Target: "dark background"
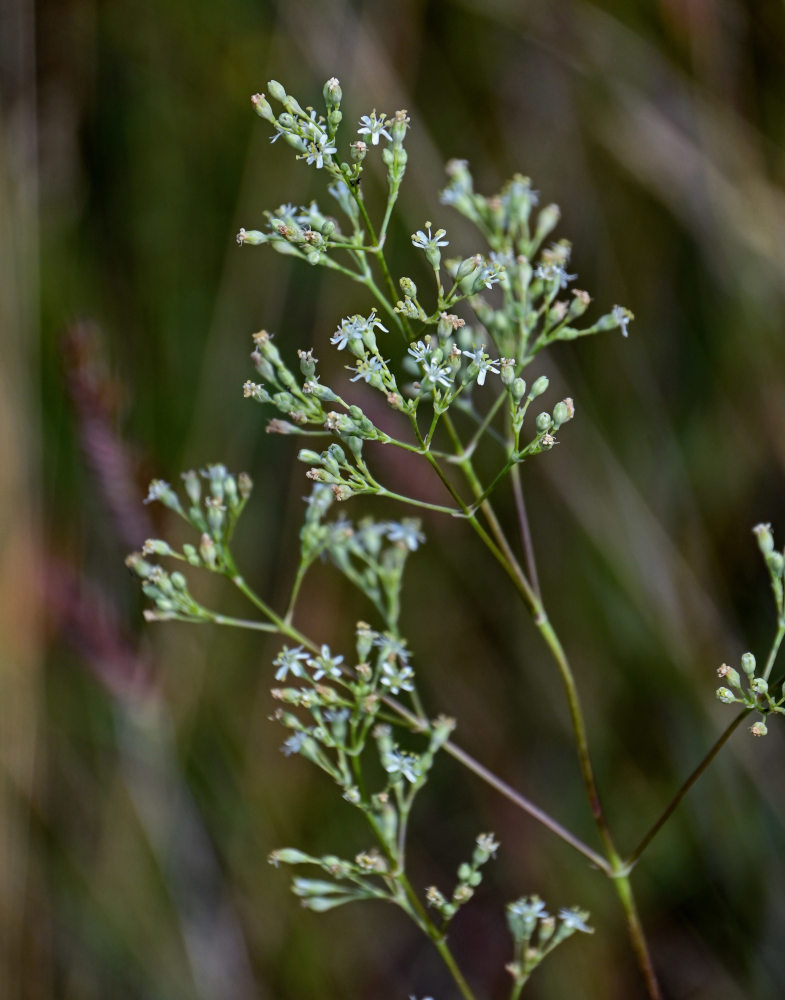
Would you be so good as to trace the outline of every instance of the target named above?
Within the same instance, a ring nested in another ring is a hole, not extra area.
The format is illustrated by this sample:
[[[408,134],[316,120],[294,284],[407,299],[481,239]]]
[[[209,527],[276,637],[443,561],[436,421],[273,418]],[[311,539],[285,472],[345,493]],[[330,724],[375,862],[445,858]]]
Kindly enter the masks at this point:
[[[651,3],[491,0],[485,3],[202,0],[3,0],[0,4],[0,323],[4,353],[0,374],[0,802],[0,902],[3,996],[36,1000],[286,1000],[455,995],[428,946],[397,912],[368,904],[320,917],[303,912],[265,856],[278,845],[354,853],[368,840],[320,774],[277,753],[282,733],[267,720],[275,642],[207,627],[143,626],[138,589],[122,564],[126,550],[173,527],[141,502],[147,479],[218,460],[252,473],[257,485],[239,545],[247,577],[278,607],[288,591],[305,484],[293,441],[265,436],[263,412],[242,399],[251,331],[267,327],[286,351],[324,342],[342,316],[371,307],[361,289],[234,240],[238,226],[261,226],[263,209],[321,194],[321,178],[269,139],[248,98],[275,76],[304,103],[319,103],[325,78],[341,77],[347,133],[359,114],[407,107],[413,121],[399,227],[392,239],[395,273],[411,271],[406,235],[430,218],[450,231],[452,252],[474,252],[469,233],[437,199],[447,157],[467,157],[487,194],[518,169],[564,211],[559,233],[574,240],[574,268],[603,310],[622,302],[637,314],[627,342],[616,333],[554,350],[539,366],[578,407],[558,449],[524,469],[545,596],[577,670],[601,785],[621,847],[631,847],[731,716],[714,698],[716,665],[751,649],[763,659],[775,630],[767,583],[750,528],[770,519],[782,543],[785,452],[785,154],[784,14],[780,4],[668,0]],[[775,719],[764,741],[740,731],[652,846],[634,877],[654,957],[669,997],[731,1000],[785,995],[782,728]],[[593,844],[561,691],[547,654],[498,570],[457,522],[426,519],[428,545],[412,559],[404,616],[430,709],[456,715],[460,742]],[[452,941],[482,996],[506,997],[504,902],[528,892],[590,909],[598,933],[572,942],[526,988],[532,998],[643,996],[612,888],[580,858],[445,758],[415,815],[414,879],[447,887],[477,832],[494,829],[504,845],[477,899],[456,924]],[[305,591],[299,622],[313,636],[344,646],[366,608],[324,568]],[[234,598],[216,588],[212,604],[235,609]]]

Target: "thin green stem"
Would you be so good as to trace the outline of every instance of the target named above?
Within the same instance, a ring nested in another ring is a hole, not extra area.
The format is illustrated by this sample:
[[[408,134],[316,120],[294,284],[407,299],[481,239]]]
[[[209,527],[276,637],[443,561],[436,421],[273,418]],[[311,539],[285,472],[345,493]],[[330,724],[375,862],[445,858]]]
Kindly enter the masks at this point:
[[[524,497],[519,465],[515,464],[511,470],[511,477],[517,517],[528,578],[537,597],[541,600],[541,593],[529,521]]]
[[[613,880],[626,917],[628,932],[635,952],[639,967],[643,975],[650,1000],[662,1000],[662,995],[651,958],[628,875],[618,875]]]
[[[567,656],[555,631],[549,621],[542,602],[518,563],[489,501],[485,500],[481,508],[490,526],[495,544],[492,553],[502,553],[501,562],[512,579],[532,614],[535,625],[546,643],[558,668],[567,697],[582,779],[593,818],[602,842],[615,885],[624,910],[631,942],[651,1000],[661,1000],[661,995],[640,922],[627,872],[613,841],[603,810],[590,756],[584,718],[576,683]],[[483,489],[469,458],[459,463],[477,499],[483,495]],[[462,450],[462,443],[446,414],[444,423],[454,442],[458,455]]]
[[[762,675],[763,679],[768,681],[785,634],[785,621],[780,619],[778,625],[778,629],[770,651],[764,671]]]
[[[551,816],[486,768],[465,751],[450,741],[444,744],[445,751],[506,798],[588,859],[607,875],[611,874],[610,866],[604,858]]]
[[[741,723],[750,713],[753,709],[744,709],[726,728],[707,753],[679,788],[660,816],[648,831],[634,850],[629,854],[624,863],[625,869],[629,871],[635,866],[646,849],[659,831],[671,817],[687,793],[707,769],[710,764]]]
[[[378,495],[397,500],[403,503],[430,510],[439,513],[447,514],[453,517],[463,517],[467,515],[464,510],[431,503],[406,496],[387,489],[383,486],[379,486]]]
[[[236,618],[219,614],[211,615],[210,622],[224,626],[235,627],[258,631],[271,632],[277,632],[277,626],[271,623],[267,623],[244,619]]]

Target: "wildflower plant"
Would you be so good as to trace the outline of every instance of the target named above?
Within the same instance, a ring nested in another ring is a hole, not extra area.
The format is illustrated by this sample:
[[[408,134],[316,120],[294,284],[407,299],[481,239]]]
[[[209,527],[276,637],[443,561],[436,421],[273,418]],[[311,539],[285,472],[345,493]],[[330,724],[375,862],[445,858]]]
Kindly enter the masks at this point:
[[[412,253],[421,255],[433,279],[421,290],[410,276],[393,277],[384,248],[408,158],[404,143],[411,123],[407,112],[364,114],[345,137],[340,84],[334,77],[324,85],[324,110],[304,107],[273,80],[265,94],[252,97],[253,109],[296,156],[326,177],[329,206],[283,204],[266,213],[266,225],[238,232],[241,246],[266,246],[311,266],[339,272],[363,288],[363,305],[338,321],[318,351],[334,349],[345,359],[346,377],[331,386],[321,379],[313,349],[288,350],[264,329],[254,334],[251,358],[257,376],[243,385],[244,395],[272,412],[267,431],[308,438],[298,455],[310,484],[300,536],[299,561],[286,607],[277,611],[249,587],[231,550],[234,528],[251,495],[252,481],[217,464],[183,474],[183,492],[154,480],[147,500],[161,503],[187,522],[195,536],[178,550],[161,540],[149,540],[127,560],[152,604],[146,618],[232,625],[277,635],[283,644],[272,664],[274,719],[284,729],[283,752],[312,762],[366,822],[368,841],[346,856],[314,856],[292,846],[272,851],[270,863],[294,867],[293,891],[310,911],[324,912],[356,901],[383,900],[401,909],[434,944],[465,1000],[486,995],[470,983],[449,945],[449,926],[460,909],[470,903],[500,846],[492,833],[480,833],[451,887],[413,885],[407,867],[407,833],[413,808],[441,754],[448,753],[589,860],[611,883],[619,898],[649,998],[662,996],[632,891],[631,874],[649,844],[743,718],[759,713],[751,732],[763,736],[769,715],[785,714],[785,697],[771,677],[785,629],[784,554],[775,550],[769,525],[754,529],[772,581],[778,627],[765,667],[759,674],[751,652],[742,657],[742,673],[723,664],[718,699],[742,709],[633,850],[621,852],[610,830],[594,774],[576,677],[540,593],[533,545],[524,506],[518,502],[521,555],[493,507],[493,493],[506,482],[522,498],[522,465],[553,450],[576,413],[572,398],[552,399],[548,378],[537,370],[538,355],[552,344],[614,330],[626,337],[633,314],[617,304],[591,319],[589,293],[573,287],[569,241],[551,238],[560,218],[556,205],[540,206],[529,179],[517,174],[492,197],[477,193],[466,161],[450,160],[441,199],[446,223],[425,222],[411,237]],[[601,847],[595,849],[475,760],[452,740],[455,721],[426,707],[417,687],[417,661],[400,620],[404,571],[425,540],[419,520],[409,515],[417,508],[448,516],[477,535],[505,574],[540,634],[564,687],[582,781]],[[353,649],[335,650],[294,623],[301,586],[312,565],[328,560],[366,599],[371,623],[357,622]],[[512,955],[507,967],[515,1000],[540,962],[576,932],[591,933],[588,913],[574,905],[551,915],[533,892],[506,905]],[[367,453],[367,442],[399,450],[429,467],[445,489],[445,504],[397,492],[385,482]],[[158,559],[223,576],[245,596],[258,617],[240,620],[203,607],[191,594],[185,571],[164,569]],[[373,222],[361,186],[368,156],[381,156],[388,192],[378,220]],[[392,499],[402,506],[400,520],[344,517],[358,496]],[[457,253],[446,227],[454,210],[475,226],[479,245]],[[390,413],[382,428],[361,407],[368,389],[379,394]],[[475,460],[477,454],[494,457],[494,471],[482,479]]]

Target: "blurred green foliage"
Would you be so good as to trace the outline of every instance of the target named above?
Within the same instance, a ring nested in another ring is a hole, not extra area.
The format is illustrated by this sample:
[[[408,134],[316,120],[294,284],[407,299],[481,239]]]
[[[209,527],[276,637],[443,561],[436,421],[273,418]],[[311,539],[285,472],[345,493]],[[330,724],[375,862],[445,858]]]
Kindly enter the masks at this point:
[[[265,855],[284,842],[319,852],[362,836],[308,764],[279,755],[268,695],[276,646],[259,638],[168,624],[142,628],[136,590],[121,557],[148,532],[143,480],[216,460],[250,471],[258,486],[241,535],[246,574],[273,603],[287,593],[305,483],[288,441],[265,436],[259,410],[241,399],[252,332],[264,325],[287,350],[323,343],[342,316],[370,308],[354,288],[264,251],[234,245],[236,228],[262,223],[262,209],[311,197],[312,173],[269,139],[248,98],[276,76],[301,100],[317,102],[327,76],[341,77],[347,123],[364,112],[408,108],[413,122],[400,228],[392,233],[394,270],[411,232],[427,217],[447,227],[456,253],[467,230],[437,199],[447,157],[469,158],[485,192],[519,169],[564,210],[559,234],[573,239],[575,269],[601,305],[628,304],[638,316],[627,343],[614,336],[555,350],[546,365],[553,384],[575,397],[578,416],[560,448],[524,471],[545,593],[579,674],[602,789],[622,846],[635,842],[726,721],[713,696],[716,666],[750,648],[763,655],[773,628],[765,576],[749,528],[761,519],[785,533],[785,190],[785,16],[781,6],[727,1],[592,2],[285,0],[54,2],[12,6],[0,50],[3,93],[0,157],[3,335],[7,343],[0,445],[4,524],[0,632],[5,645],[2,788],[7,846],[1,865],[3,995],[12,998],[227,1000],[451,995],[429,945],[392,912],[352,907],[321,918],[301,911]],[[785,995],[784,791],[776,770],[784,747],[779,725],[761,742],[740,733],[658,838],[636,873],[644,919],[667,996],[724,1000]],[[558,680],[504,580],[457,523],[425,520],[429,541],[410,574],[403,619],[432,708],[458,717],[460,741],[483,761],[587,838],[591,836]],[[598,934],[571,944],[570,962],[540,969],[528,990],[533,1000],[575,995],[606,1000],[643,995],[619,914],[604,879],[448,761],[415,819],[422,884],[445,882],[479,830],[495,830],[503,848],[479,898],[456,922],[453,942],[472,979],[505,995],[503,902],[529,892],[591,909]],[[323,567],[307,585],[307,631],[339,647],[366,609]]]

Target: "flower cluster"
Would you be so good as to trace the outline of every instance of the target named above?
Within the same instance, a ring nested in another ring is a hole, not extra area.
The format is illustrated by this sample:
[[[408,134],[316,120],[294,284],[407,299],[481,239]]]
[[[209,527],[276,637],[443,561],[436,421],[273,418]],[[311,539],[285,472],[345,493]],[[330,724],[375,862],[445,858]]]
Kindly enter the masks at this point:
[[[407,112],[363,114],[342,153],[342,92],[336,77],[324,84],[322,110],[303,106],[274,80],[267,93],[283,110],[275,111],[264,93],[252,97],[254,109],[301,161],[327,179],[337,218],[312,201],[307,205],[282,204],[266,213],[265,230],[240,229],[240,245],[270,245],[278,252],[340,273],[362,288],[369,301],[335,323],[329,342],[345,362],[343,379],[324,384],[313,348],[300,349],[290,365],[265,329],[253,335],[252,361],[259,379],[244,382],[244,396],[275,410],[267,432],[310,437],[298,454],[313,484],[300,534],[300,559],[286,610],[278,614],[250,590],[235,565],[230,546],[237,519],[251,492],[250,480],[218,465],[184,475],[186,501],[163,480],[152,483],[149,496],[183,517],[199,533],[199,542],[177,551],[155,539],[127,560],[155,607],[147,616],[240,625],[278,634],[286,641],[273,661],[275,718],[286,730],[282,753],[311,761],[337,785],[344,800],[363,814],[375,841],[347,858],[310,855],[292,847],[274,851],[271,863],[315,866],[319,878],[294,877],[291,888],[305,906],[319,913],[358,899],[384,899],[402,908],[446,955],[445,928],[482,882],[482,869],[499,848],[492,833],[478,836],[471,859],[458,867],[456,885],[447,895],[431,885],[423,907],[406,874],[406,836],[413,802],[427,781],[437,753],[448,743],[455,721],[442,715],[429,722],[419,697],[411,652],[399,629],[403,575],[408,559],[424,540],[418,519],[327,518],[335,502],[371,495],[474,521],[482,513],[495,531],[489,494],[520,461],[553,449],[559,430],[575,416],[573,400],[568,396],[529,416],[530,405],[549,391],[548,377],[524,372],[542,350],[551,344],[617,328],[625,337],[633,314],[619,305],[587,326],[580,324],[592,301],[587,292],[571,288],[570,245],[565,239],[549,242],[560,217],[555,204],[540,209],[529,179],[516,174],[495,196],[478,195],[466,161],[451,161],[442,201],[474,223],[481,242],[452,257],[441,256],[453,247],[445,228],[428,221],[411,236],[413,273],[425,272],[424,293],[409,275],[393,277],[383,251],[408,156],[404,143],[410,124]],[[300,588],[309,569],[320,559],[328,561],[367,599],[380,620],[378,629],[360,621],[356,627],[354,657],[308,638],[292,625]],[[513,997],[541,959],[574,931],[589,931],[583,910],[561,910],[557,921],[533,895],[508,906],[508,920],[515,944]],[[148,557],[168,557],[224,575],[264,617],[265,621],[234,620],[207,610],[191,596],[183,573],[165,571]],[[379,482],[366,461],[376,445],[396,448],[438,475],[453,504],[448,506],[397,493]],[[360,184],[368,155],[380,155],[387,172],[387,200],[379,225],[374,225]],[[497,451],[498,472],[481,484],[470,462],[480,444]],[[752,686],[758,710],[780,711],[765,694],[757,677]],[[446,959],[464,996],[469,994],[453,959]],[[372,393],[382,393],[387,408],[366,403]]]
[[[319,865],[334,881],[293,880],[293,889],[305,906],[320,911],[357,899],[379,898],[391,900],[406,909],[411,905],[396,881],[403,878],[403,847],[407,820],[417,794],[424,785],[436,754],[449,738],[455,722],[443,716],[426,725],[425,746],[418,751],[400,745],[389,722],[380,720],[388,694],[415,696],[414,677],[405,643],[394,632],[379,633],[362,621],[356,627],[356,664],[350,668],[326,646],[311,652],[302,647],[283,647],[275,661],[277,680],[298,679],[302,685],[273,689],[273,697],[282,704],[273,715],[290,733],[281,749],[287,756],[297,754],[313,762],[339,785],[344,800],[364,814],[378,841],[378,846],[361,851],[352,862],[334,857],[314,858],[289,848],[273,852],[270,863]],[[374,792],[372,774],[381,772],[383,780]],[[367,757],[376,757],[375,770],[367,764]]]
[[[506,967],[518,987],[523,985],[537,966],[560,944],[576,932],[593,933],[593,929],[587,923],[590,914],[576,907],[559,909],[558,920],[547,912],[546,905],[538,895],[519,898],[507,906],[507,922],[514,941],[514,959]]]
[[[235,477],[221,464],[213,464],[198,473],[194,469],[183,474],[186,500],[185,504],[171,485],[162,480],[152,480],[145,503],[159,502],[183,518],[200,536],[198,545],[185,543],[178,552],[163,540],[147,539],[140,553],[131,553],[126,560],[128,567],[144,581],[142,588],[145,595],[154,602],[155,610],[144,611],[148,620],[212,621],[216,616],[196,602],[190,594],[185,576],[179,571],[169,573],[160,566],[149,561],[149,556],[166,557],[186,563],[190,566],[220,573],[232,572],[232,563],[229,546],[237,522],[252,492],[252,481],[245,472]],[[202,480],[207,480],[207,489],[203,495]]]
[[[767,672],[762,676],[756,675],[757,665],[753,653],[747,652],[741,656],[742,671],[745,676],[744,684],[738,671],[726,664],[722,664],[717,671],[718,676],[730,686],[722,686],[716,690],[717,699],[726,704],[739,704],[760,714],[761,718],[750,727],[750,732],[756,736],[764,736],[768,732],[765,719],[768,714],[785,714],[785,683],[781,688],[781,697],[775,699],[770,690]]]
[[[428,904],[436,909],[446,924],[454,917],[460,907],[469,901],[482,881],[482,867],[495,856],[499,846],[493,834],[486,833],[478,835],[471,861],[460,865],[457,872],[458,880],[449,901],[436,886],[431,886],[425,891]]]
[[[760,718],[749,729],[754,736],[763,736],[767,734],[766,716],[773,714],[785,714],[785,684],[782,677],[774,685],[771,681],[771,673],[776,655],[785,633],[785,591],[783,587],[783,577],[785,573],[785,555],[776,549],[770,523],[760,523],[752,529],[768,570],[778,619],[778,631],[772,651],[762,672],[758,674],[756,658],[750,651],[741,656],[741,665],[744,681],[738,671],[727,664],[722,664],[717,671],[718,676],[727,683],[716,689],[716,697],[725,704],[737,704],[760,714]],[[781,697],[777,698],[771,692],[775,686],[779,687]]]

